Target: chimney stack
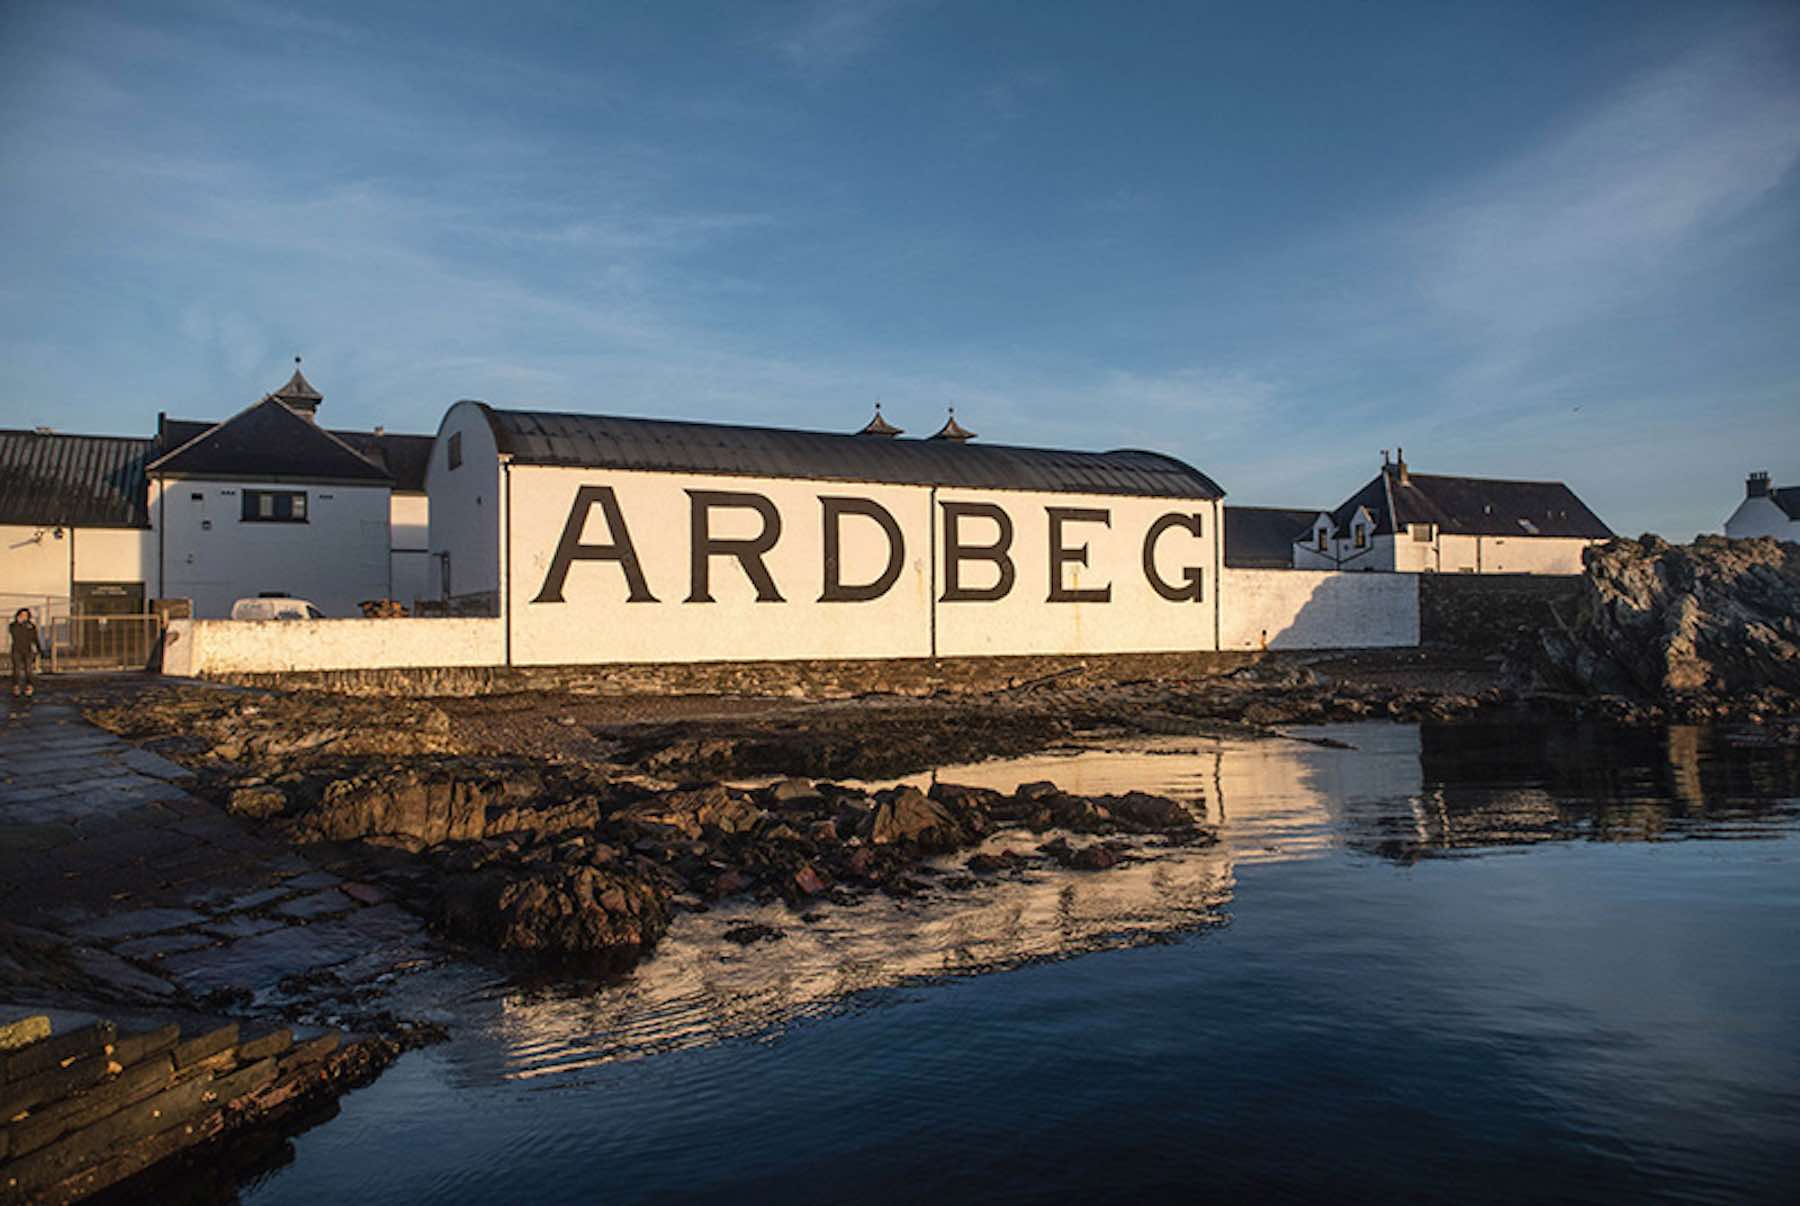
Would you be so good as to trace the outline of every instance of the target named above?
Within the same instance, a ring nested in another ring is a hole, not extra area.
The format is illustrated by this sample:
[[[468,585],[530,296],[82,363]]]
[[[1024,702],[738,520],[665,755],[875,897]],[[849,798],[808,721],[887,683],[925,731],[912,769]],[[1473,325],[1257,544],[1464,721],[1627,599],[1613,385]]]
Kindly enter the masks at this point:
[[[1408,468],[1404,458],[1404,450],[1402,446],[1396,449],[1394,462],[1389,468],[1397,483],[1401,485],[1409,484]]]
[[[1757,471],[1749,474],[1746,483],[1746,495],[1747,499],[1766,497],[1770,494],[1770,474],[1766,471]]]

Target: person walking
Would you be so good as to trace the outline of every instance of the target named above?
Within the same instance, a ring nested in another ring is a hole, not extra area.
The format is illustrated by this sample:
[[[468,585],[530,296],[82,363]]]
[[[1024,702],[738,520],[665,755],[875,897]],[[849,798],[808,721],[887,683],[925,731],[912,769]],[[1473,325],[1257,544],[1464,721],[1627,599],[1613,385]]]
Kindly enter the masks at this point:
[[[33,695],[36,666],[40,651],[39,631],[28,608],[21,608],[16,611],[9,628],[12,681],[12,692],[15,697]]]

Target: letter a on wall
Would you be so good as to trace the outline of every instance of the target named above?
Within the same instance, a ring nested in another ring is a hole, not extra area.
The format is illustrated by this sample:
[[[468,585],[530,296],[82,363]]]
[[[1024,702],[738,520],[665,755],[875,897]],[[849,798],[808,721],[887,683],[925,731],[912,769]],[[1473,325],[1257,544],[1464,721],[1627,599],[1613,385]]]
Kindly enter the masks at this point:
[[[629,591],[627,602],[658,602],[650,591],[613,489],[605,486],[583,486],[578,491],[544,582],[533,603],[561,603],[570,566],[576,561],[617,561],[623,571]],[[610,542],[602,544],[583,544],[582,534],[594,505],[599,505],[607,525]]]

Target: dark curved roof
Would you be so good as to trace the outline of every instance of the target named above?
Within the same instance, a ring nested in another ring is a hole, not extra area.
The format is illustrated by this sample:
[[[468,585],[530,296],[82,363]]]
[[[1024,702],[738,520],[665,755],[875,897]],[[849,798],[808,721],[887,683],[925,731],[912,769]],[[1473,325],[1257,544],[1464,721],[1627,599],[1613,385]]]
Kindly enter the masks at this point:
[[[150,439],[0,430],[0,524],[148,528],[146,464],[154,446]]]
[[[500,409],[483,405],[500,453],[525,464],[1035,491],[1180,498],[1217,499],[1225,493],[1210,478],[1175,458],[1147,451],[1079,452],[936,440],[876,439],[851,435],[732,425]]]

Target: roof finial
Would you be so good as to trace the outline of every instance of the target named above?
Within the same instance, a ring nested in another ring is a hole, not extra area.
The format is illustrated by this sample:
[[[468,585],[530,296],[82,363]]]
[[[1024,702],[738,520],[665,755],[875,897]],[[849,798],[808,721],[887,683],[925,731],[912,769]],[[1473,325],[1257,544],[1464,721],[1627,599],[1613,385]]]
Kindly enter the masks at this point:
[[[875,405],[875,416],[856,434],[860,435],[890,438],[899,436],[903,430],[887,422],[883,417],[881,411],[881,404],[878,400]]]
[[[948,412],[949,416],[944,426],[930,438],[948,440],[960,443],[974,438],[977,434],[964,428],[956,422],[954,406],[948,406]]]

